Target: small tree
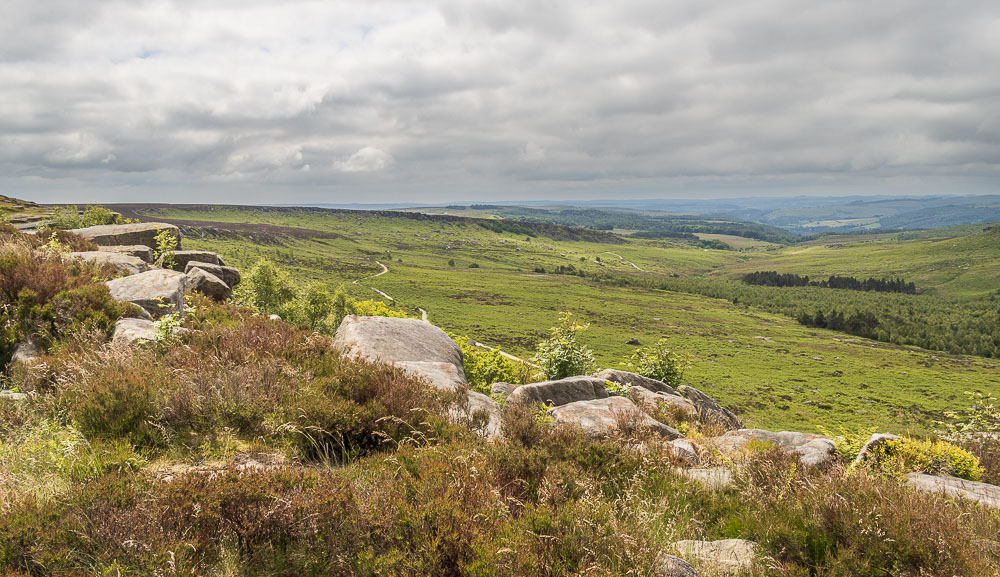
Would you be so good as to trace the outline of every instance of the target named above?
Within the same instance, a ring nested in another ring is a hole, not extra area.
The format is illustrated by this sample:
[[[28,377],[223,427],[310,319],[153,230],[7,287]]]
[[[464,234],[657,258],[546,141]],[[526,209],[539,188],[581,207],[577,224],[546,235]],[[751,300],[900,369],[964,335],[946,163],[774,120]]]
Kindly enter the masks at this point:
[[[160,229],[155,237],[156,246],[153,254],[163,268],[173,269],[176,264],[174,257],[174,252],[178,245],[178,239],[175,233],[170,229]]]
[[[662,338],[654,344],[636,350],[627,360],[625,364],[629,370],[646,377],[658,380],[672,386],[679,385],[683,374],[684,362],[681,357],[667,348],[667,340]]]
[[[537,351],[532,361],[541,366],[545,377],[549,379],[559,379],[572,376],[592,373],[597,367],[593,352],[586,346],[576,342],[577,334],[587,329],[589,325],[582,325],[571,321],[571,313],[565,311],[561,317],[559,326],[552,327],[550,338],[540,343]]]
[[[279,270],[274,263],[266,259],[260,259],[245,276],[236,291],[235,299],[238,304],[252,307],[264,313],[287,314],[285,308],[295,297],[294,282],[286,271]]]

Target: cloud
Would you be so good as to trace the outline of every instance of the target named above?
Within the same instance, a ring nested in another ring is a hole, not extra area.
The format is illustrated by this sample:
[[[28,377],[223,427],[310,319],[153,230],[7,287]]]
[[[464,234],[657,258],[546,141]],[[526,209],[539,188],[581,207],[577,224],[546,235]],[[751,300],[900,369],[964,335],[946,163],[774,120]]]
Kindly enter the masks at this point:
[[[1000,171],[1000,76],[992,72],[1000,58],[1000,4],[976,0],[955,4],[918,0],[853,1],[805,5],[782,0],[735,4],[626,0],[616,3],[433,0],[427,3],[386,0],[367,2],[153,0],[139,3],[10,0],[0,27],[0,185],[9,193],[44,201],[129,200],[170,192],[177,201],[305,202],[366,194],[374,201],[581,197],[821,192],[995,192]]]

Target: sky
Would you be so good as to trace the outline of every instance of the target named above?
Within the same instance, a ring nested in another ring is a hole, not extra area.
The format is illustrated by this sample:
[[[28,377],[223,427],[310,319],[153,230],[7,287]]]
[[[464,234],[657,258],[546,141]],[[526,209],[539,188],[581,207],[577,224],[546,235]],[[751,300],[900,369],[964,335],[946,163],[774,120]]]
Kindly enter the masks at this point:
[[[980,194],[1000,192],[1000,2],[920,0],[706,2],[669,0],[600,2],[547,0],[354,2],[6,0],[0,26],[0,193],[41,202],[371,203],[874,194]]]

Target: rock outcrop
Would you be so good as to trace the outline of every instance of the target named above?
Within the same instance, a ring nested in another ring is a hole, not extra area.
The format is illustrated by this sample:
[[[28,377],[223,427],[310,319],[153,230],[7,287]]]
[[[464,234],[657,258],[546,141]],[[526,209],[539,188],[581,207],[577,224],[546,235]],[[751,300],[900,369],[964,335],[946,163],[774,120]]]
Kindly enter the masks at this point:
[[[153,261],[153,249],[144,245],[110,245],[106,246],[98,246],[99,251],[119,253],[129,256],[140,258],[144,263],[151,264]]]
[[[186,290],[190,292],[198,292],[216,301],[221,302],[229,299],[232,295],[232,290],[226,283],[214,275],[200,268],[193,268],[185,274],[187,281]]]
[[[609,395],[605,387],[606,380],[585,376],[577,376],[562,379],[522,385],[516,388],[508,397],[504,404],[543,403],[558,406],[580,401],[586,401],[609,398]]]
[[[871,458],[874,451],[889,441],[895,440],[900,438],[898,435],[877,433],[872,435],[859,452],[857,456],[851,464],[852,468],[857,467]]]
[[[975,501],[992,508],[1000,508],[1000,487],[984,483],[971,481],[949,476],[937,476],[921,473],[908,473],[907,478],[907,484],[917,490],[925,492],[941,494],[955,498],[960,498]]]
[[[657,557],[653,571],[654,577],[699,577],[699,573],[694,567],[684,560],[674,556],[663,553],[660,553]]]
[[[755,542],[739,539],[727,539],[715,541],[707,541],[685,540],[676,542],[674,546],[682,557],[693,560],[698,567],[713,574],[728,575],[750,571],[754,567],[758,553],[758,546]]]
[[[688,399],[698,411],[700,421],[705,422],[714,422],[724,426],[728,429],[739,429],[743,427],[742,421],[732,412],[718,404],[714,399],[697,389],[689,386],[681,385],[678,389],[678,393]]]
[[[112,296],[118,300],[134,303],[154,317],[175,313],[184,316],[184,297],[186,285],[186,276],[180,272],[163,269],[157,269],[105,282]]]
[[[231,288],[235,288],[239,283],[241,279],[241,275],[236,268],[198,261],[189,261],[184,268],[185,275],[195,268],[201,269],[213,275],[222,280],[225,284]]]
[[[653,392],[658,392],[675,395],[676,391],[669,385],[660,381],[630,372],[612,369],[606,369],[592,375],[596,378],[627,385],[634,387],[640,387]]]
[[[86,262],[92,262],[112,267],[118,273],[127,275],[131,275],[146,271],[148,267],[146,262],[140,258],[117,252],[105,251],[86,251],[84,252],[72,252],[67,255],[67,258],[79,260]]]
[[[633,401],[642,409],[647,412],[651,412],[659,410],[664,403],[677,412],[686,417],[694,419],[698,418],[698,412],[693,403],[686,398],[675,394],[671,394],[663,392],[655,392],[640,386],[633,386],[630,390],[630,395]]]
[[[826,464],[835,460],[834,443],[831,439],[819,435],[789,431],[775,432],[758,429],[740,429],[735,431],[731,431],[722,436],[706,439],[701,442],[725,454],[734,454],[739,452],[751,441],[758,441],[774,444],[778,449],[788,452],[797,454],[802,465],[812,466]]]
[[[225,263],[221,256],[213,252],[192,250],[177,250],[171,252],[173,263],[172,270],[185,271],[188,263],[193,261],[211,264],[219,266],[225,266]]]
[[[672,440],[684,436],[676,430],[650,417],[638,409],[632,401],[624,397],[615,396],[588,400],[575,401],[550,408],[548,412],[555,423],[577,427],[584,431],[589,436],[598,438],[607,436],[625,426],[635,426],[654,431]]]
[[[178,227],[171,224],[163,223],[149,222],[117,225],[100,225],[77,229],[73,229],[69,231],[98,245],[104,246],[123,245],[141,245],[153,248],[157,246],[156,237],[161,231],[167,230],[177,238],[177,249],[181,247],[181,235]]]

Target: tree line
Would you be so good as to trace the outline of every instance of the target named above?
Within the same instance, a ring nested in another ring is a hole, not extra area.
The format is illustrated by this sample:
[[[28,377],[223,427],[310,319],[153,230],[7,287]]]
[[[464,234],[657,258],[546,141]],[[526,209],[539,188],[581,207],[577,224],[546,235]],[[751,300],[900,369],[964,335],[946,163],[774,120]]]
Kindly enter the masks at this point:
[[[759,271],[743,275],[741,279],[744,284],[750,285],[776,287],[800,287],[809,286],[870,292],[882,292],[908,294],[917,294],[917,288],[914,282],[906,282],[903,278],[877,279],[871,277],[865,280],[847,276],[831,275],[827,280],[817,281],[811,281],[809,277],[788,273],[779,273],[775,271]]]

